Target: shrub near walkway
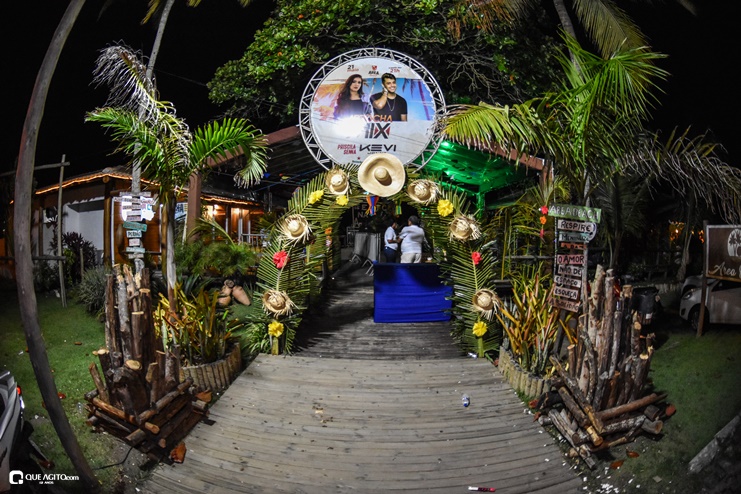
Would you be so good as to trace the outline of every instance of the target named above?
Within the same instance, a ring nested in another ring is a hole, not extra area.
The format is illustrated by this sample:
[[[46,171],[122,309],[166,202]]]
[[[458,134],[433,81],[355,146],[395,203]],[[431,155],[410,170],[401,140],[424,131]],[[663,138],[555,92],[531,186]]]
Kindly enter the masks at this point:
[[[92,390],[94,385],[87,369],[90,362],[95,361],[90,352],[105,346],[103,324],[87,313],[84,307],[70,300],[67,308],[63,308],[60,299],[48,294],[37,294],[39,320],[58,391],[62,397],[62,404],[86,457],[101,483],[103,492],[115,492],[120,470],[118,466],[103,468],[120,461],[116,458],[121,454],[125,455],[129,448],[110,436],[94,433],[85,423],[87,416],[84,394]],[[3,285],[0,289],[0,368],[11,370],[22,389],[25,405],[25,415],[34,427],[33,439],[56,465],[50,473],[76,475],[62,447],[55,430],[43,405],[29,357],[18,308],[17,292],[15,286]],[[71,493],[82,492],[84,486],[68,481],[59,481],[54,485]]]

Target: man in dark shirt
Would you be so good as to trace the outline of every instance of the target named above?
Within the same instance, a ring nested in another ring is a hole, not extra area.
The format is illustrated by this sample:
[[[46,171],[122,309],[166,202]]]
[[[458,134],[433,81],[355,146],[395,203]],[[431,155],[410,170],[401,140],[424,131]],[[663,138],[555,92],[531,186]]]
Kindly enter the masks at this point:
[[[383,91],[375,94],[371,96],[370,100],[373,107],[375,119],[382,122],[397,121],[407,121],[407,103],[405,99],[396,93],[397,84],[395,75],[388,73],[384,73],[381,78]]]

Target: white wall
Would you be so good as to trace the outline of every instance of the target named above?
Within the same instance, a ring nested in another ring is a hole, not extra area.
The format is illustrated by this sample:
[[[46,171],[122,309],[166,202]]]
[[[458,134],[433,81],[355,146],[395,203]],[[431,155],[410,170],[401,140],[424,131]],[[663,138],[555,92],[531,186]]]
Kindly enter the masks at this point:
[[[65,205],[64,209],[65,213],[63,220],[63,232],[77,232],[86,240],[92,242],[97,250],[103,249],[103,235],[104,231],[103,222],[103,210],[78,212]]]
[[[64,206],[63,227],[63,233],[74,232],[79,233],[84,239],[93,243],[96,250],[101,251],[103,248],[103,235],[104,231],[103,220],[103,211],[99,210],[85,211],[79,212],[66,205]],[[44,230],[43,234],[44,244],[42,247],[43,253],[49,255],[56,255],[56,252],[52,252],[50,246],[54,233],[54,222],[44,223]]]

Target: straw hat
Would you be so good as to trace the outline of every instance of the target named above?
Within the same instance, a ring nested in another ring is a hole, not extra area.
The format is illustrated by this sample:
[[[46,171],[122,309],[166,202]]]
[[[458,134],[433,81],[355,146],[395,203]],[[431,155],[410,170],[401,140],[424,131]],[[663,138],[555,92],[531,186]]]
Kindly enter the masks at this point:
[[[492,313],[499,309],[499,300],[496,294],[492,290],[486,289],[480,289],[473,295],[472,303],[475,310],[484,314],[487,318],[491,318]]]
[[[349,186],[349,182],[348,177],[344,170],[336,167],[328,171],[325,181],[326,186],[330,193],[334,195],[344,195],[348,192]]]
[[[276,316],[280,316],[290,314],[295,306],[295,305],[285,292],[276,290],[267,290],[264,294],[262,298],[263,305],[265,312],[270,313]]]
[[[406,176],[403,164],[400,159],[393,155],[388,153],[377,153],[367,157],[360,166],[358,170],[358,181],[362,188],[371,194],[382,197],[388,197],[393,195],[400,191],[404,184]]]
[[[413,201],[427,205],[435,201],[439,192],[438,188],[436,183],[430,180],[420,179],[412,182],[409,186],[407,190],[409,196]]]
[[[289,243],[293,243],[306,242],[312,233],[307,220],[303,215],[297,214],[292,214],[281,219],[279,228],[282,234]]]
[[[460,215],[451,221],[449,228],[449,232],[451,239],[453,239],[461,241],[474,240],[480,237],[481,233],[477,223],[475,219],[468,217],[464,215]]]

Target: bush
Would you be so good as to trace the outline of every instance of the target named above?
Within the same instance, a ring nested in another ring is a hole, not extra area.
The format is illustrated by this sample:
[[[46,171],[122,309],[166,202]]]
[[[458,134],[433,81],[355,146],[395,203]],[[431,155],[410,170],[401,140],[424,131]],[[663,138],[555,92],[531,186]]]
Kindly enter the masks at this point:
[[[560,318],[560,310],[552,305],[551,301],[553,289],[549,275],[545,274],[541,264],[524,268],[512,274],[513,294],[510,302],[500,302],[500,310],[495,313],[505,332],[513,356],[524,370],[536,375],[548,377],[553,370],[548,359],[557,341],[559,329],[563,330],[571,343],[576,342],[576,336],[571,332],[568,324],[570,317]]]
[[[218,291],[210,292],[202,287],[188,286],[178,283],[175,288],[175,306],[171,307],[167,298],[161,298],[154,314],[155,327],[163,342],[164,347],[172,351],[179,350],[181,358],[185,365],[196,365],[214,362],[225,357],[227,351],[235,339],[232,332],[240,328],[243,324],[240,320],[230,319],[228,311],[221,309],[218,305]]]
[[[111,271],[104,266],[96,266],[96,267],[86,270],[83,275],[82,279],[75,291],[75,297],[78,302],[84,305],[88,313],[100,318],[105,306],[105,295],[107,276]]]
[[[96,265],[97,252],[92,242],[85,240],[83,236],[76,232],[67,232],[62,235],[62,240],[63,254],[66,259],[64,267],[65,286],[71,286],[81,281],[83,275],[82,271],[92,268]],[[57,246],[56,227],[50,245],[51,250],[56,254],[57,250]]]
[[[58,270],[56,263],[52,263],[45,261],[39,261],[34,264],[33,271],[33,278],[35,291],[39,293],[49,292],[60,288]]]
[[[197,240],[187,243],[180,243],[176,246],[175,255],[176,263],[182,274],[188,274],[218,278],[230,278],[240,285],[244,283],[246,274],[255,270],[258,262],[258,257],[253,247],[247,244],[235,242],[220,225],[212,221],[207,221],[200,219],[193,233],[200,235]]]

